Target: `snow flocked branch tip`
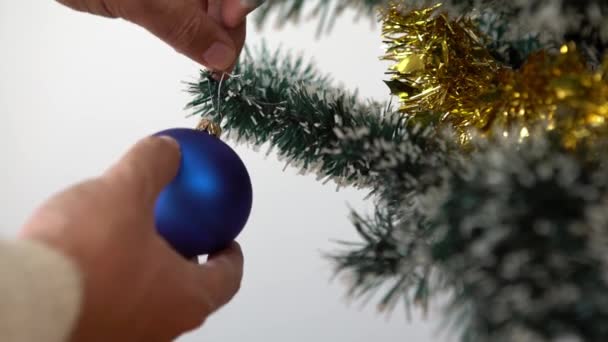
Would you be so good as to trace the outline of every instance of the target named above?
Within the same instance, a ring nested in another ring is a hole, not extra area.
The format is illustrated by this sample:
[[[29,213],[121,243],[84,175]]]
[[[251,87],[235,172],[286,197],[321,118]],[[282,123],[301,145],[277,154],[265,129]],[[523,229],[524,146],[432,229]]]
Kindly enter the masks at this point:
[[[429,128],[425,130],[408,126],[402,115],[392,110],[390,106],[360,99],[356,93],[351,93],[333,85],[329,77],[320,74],[311,63],[306,63],[302,57],[294,57],[282,52],[271,53],[263,46],[253,57],[247,52],[237,67],[233,76],[219,82],[203,71],[199,81],[190,85],[190,90],[194,97],[188,107],[196,115],[222,121],[222,126],[228,136],[259,146],[266,144],[290,165],[297,167],[303,172],[315,172],[320,179],[333,181],[338,184],[369,188],[379,191],[403,192],[416,186],[414,181],[425,177],[426,171],[433,163],[437,163],[444,147]],[[392,190],[383,186],[388,176],[399,182]]]

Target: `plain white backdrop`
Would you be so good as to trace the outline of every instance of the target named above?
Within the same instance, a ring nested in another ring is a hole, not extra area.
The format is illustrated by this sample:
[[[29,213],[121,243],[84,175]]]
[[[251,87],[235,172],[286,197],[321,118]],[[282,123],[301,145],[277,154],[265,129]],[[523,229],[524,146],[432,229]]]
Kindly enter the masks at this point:
[[[183,81],[195,80],[199,66],[179,55],[143,30],[122,21],[99,18],[71,11],[50,0],[0,0],[0,159],[0,234],[11,237],[34,208],[51,194],[73,183],[101,172],[139,138],[163,129],[179,126],[192,127],[195,123],[182,108],[189,100]],[[335,250],[333,239],[357,239],[348,218],[348,205],[361,210],[369,209],[369,204],[363,201],[364,193],[346,189],[336,193],[333,185],[321,185],[312,175],[301,176],[271,156],[238,145],[237,150],[250,170],[254,187],[254,209],[248,225],[239,239],[246,255],[246,268],[242,289],[235,300],[208,321],[204,327],[183,337],[180,341],[240,342],[245,341],[353,341],[437,341],[443,339],[437,333],[440,317],[432,312],[426,320],[416,317],[408,323],[400,306],[390,318],[378,313],[373,301],[365,306],[347,301],[345,284],[330,281],[332,269],[321,253]],[[259,33],[251,25],[247,43],[254,45],[264,37],[271,47],[282,46],[305,54],[317,61],[320,69],[331,73],[336,80],[368,97],[388,99],[388,90],[383,82],[385,67],[378,59],[381,50],[379,29],[366,20],[355,22],[347,16],[338,23],[330,36],[315,41],[316,23],[302,23],[277,31],[270,25]]]

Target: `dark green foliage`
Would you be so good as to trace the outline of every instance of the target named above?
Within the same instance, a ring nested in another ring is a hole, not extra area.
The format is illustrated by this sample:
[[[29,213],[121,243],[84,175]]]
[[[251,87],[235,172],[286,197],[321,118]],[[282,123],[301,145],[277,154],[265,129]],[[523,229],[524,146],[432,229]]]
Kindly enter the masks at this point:
[[[426,307],[431,291],[432,274],[434,270],[432,261],[425,253],[428,249],[428,242],[433,234],[431,227],[423,221],[418,221],[410,217],[411,223],[417,225],[416,229],[410,229],[407,243],[404,242],[403,227],[404,222],[400,221],[401,216],[393,210],[378,205],[373,217],[366,219],[353,212],[352,220],[357,232],[361,238],[361,242],[340,242],[343,246],[348,248],[345,252],[331,255],[331,259],[335,262],[338,273],[344,272],[350,275],[351,281],[350,293],[355,297],[370,297],[380,291],[384,291],[379,304],[379,308],[388,311],[392,310],[401,299],[408,309],[414,304]]]
[[[599,64],[604,56],[608,51],[608,22],[606,18],[608,15],[608,1],[602,0],[554,0],[548,1],[537,0],[533,1],[520,1],[520,7],[514,7],[509,16],[515,18],[521,16],[522,11],[538,12],[539,8],[548,3],[553,3],[557,6],[561,5],[558,11],[563,17],[548,19],[553,21],[553,25],[549,25],[539,28],[538,33],[540,34],[557,26],[562,28],[557,35],[553,37],[554,44],[559,45],[565,42],[575,42],[587,56],[592,64]],[[554,25],[557,21],[560,25]]]
[[[519,67],[529,54],[541,48],[554,49],[566,42],[575,42],[586,55],[591,63],[597,65],[608,50],[608,21],[604,19],[608,14],[608,1],[602,0],[513,0],[507,1],[485,0],[452,0],[441,2],[451,17],[455,18],[462,15],[470,16],[479,23],[480,30],[490,38],[487,46],[495,57],[500,61],[515,68]],[[305,18],[315,18],[319,21],[318,34],[325,30],[329,32],[335,21],[349,8],[357,14],[375,21],[378,17],[378,9],[392,2],[401,5],[405,10],[439,3],[431,0],[343,0],[339,1],[323,0],[314,1],[296,0],[269,0],[259,9],[256,21],[260,27],[274,14],[279,25]]]
[[[256,21],[257,26],[260,27],[266,22],[271,15],[276,15],[276,23],[281,26],[288,22],[300,21],[303,17],[307,17],[307,19],[318,18],[319,21],[317,34],[321,34],[324,30],[329,32],[335,22],[346,10],[354,10],[358,15],[362,15],[366,17],[375,17],[377,9],[389,2],[386,0],[320,0],[315,1],[307,0],[266,0],[265,4],[258,10]]]
[[[595,165],[588,165],[560,151],[539,132],[522,144],[510,139],[498,139],[498,142],[482,146],[464,163],[460,172],[454,172],[450,178],[448,196],[441,206],[436,222],[444,231],[433,247],[433,256],[462,288],[472,308],[472,324],[468,333],[482,341],[552,341],[560,337],[570,336],[582,341],[608,341],[608,268],[605,255],[608,245],[608,215],[606,208],[608,197],[608,169]]]
[[[608,1],[602,0],[515,0],[507,1],[481,0],[478,6],[482,15],[478,16],[482,31],[491,38],[490,48],[498,59],[517,68],[525,60],[530,53],[540,48],[549,49],[555,49],[566,42],[574,42],[589,58],[590,63],[597,65],[608,50],[608,22],[605,18],[608,14]],[[466,5],[457,7],[458,14],[466,14],[472,11],[475,6]],[[452,1],[452,3],[461,4],[475,1]]]
[[[487,37],[486,41],[486,45],[494,58],[504,64],[516,69],[522,66],[530,54],[541,49],[542,45],[538,37],[538,33],[532,33],[522,36],[515,36],[510,33],[509,16],[499,15],[490,12],[486,12],[475,19],[480,30]]]

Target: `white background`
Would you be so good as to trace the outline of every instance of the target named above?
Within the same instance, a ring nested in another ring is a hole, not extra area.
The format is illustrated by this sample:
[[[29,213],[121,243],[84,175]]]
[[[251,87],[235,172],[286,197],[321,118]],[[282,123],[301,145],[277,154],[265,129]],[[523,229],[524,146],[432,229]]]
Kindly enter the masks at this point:
[[[142,30],[122,21],[99,18],[70,11],[50,0],[0,0],[0,185],[0,234],[13,235],[32,209],[52,193],[81,179],[98,174],[139,138],[169,127],[194,125],[193,120],[186,120],[183,108],[189,99],[182,82],[196,79],[199,67]],[[181,341],[291,341],[438,341],[438,315],[432,313],[426,321],[417,318],[408,323],[400,306],[390,318],[376,312],[373,300],[365,306],[345,300],[346,287],[340,281],[330,282],[332,268],[320,253],[336,249],[332,239],[356,239],[355,233],[347,218],[347,204],[359,209],[370,207],[362,199],[365,194],[351,190],[335,191],[333,185],[322,186],[312,175],[300,176],[292,169],[283,170],[283,164],[273,155],[266,157],[246,146],[238,146],[237,150],[250,170],[254,186],[254,208],[249,224],[239,239],[246,255],[246,272],[241,291],[235,300],[198,330],[183,337]],[[272,30],[272,26],[261,32],[250,31],[248,42],[255,45],[264,36],[271,47],[279,45],[305,53],[316,60],[320,69],[331,72],[335,79],[369,97],[388,99],[388,90],[382,82],[385,66],[377,60],[381,50],[378,27],[372,27],[369,21],[355,22],[349,17],[339,22],[331,36],[315,41],[315,23],[305,23],[279,31]]]

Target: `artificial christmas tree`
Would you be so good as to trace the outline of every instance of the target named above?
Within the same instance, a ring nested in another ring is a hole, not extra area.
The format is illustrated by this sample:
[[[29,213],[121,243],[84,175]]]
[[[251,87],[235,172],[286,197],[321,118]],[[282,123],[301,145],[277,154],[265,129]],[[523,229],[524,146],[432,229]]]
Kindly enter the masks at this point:
[[[292,166],[317,174],[321,180],[368,189],[376,209],[372,215],[353,213],[352,220],[362,240],[333,255],[338,271],[354,274],[353,293],[361,296],[389,284],[380,306],[388,310],[401,301],[425,306],[430,297],[447,292],[452,300],[446,314],[456,320],[455,328],[464,341],[608,341],[608,135],[608,59],[603,59],[608,47],[608,2],[604,0],[554,1],[493,1],[489,0],[417,1],[346,0],[338,1],[269,0],[259,11],[260,25],[273,13],[283,22],[309,15],[320,18],[321,33],[347,8],[381,21],[386,54],[378,57],[393,62],[387,73],[387,91],[397,96],[397,105],[367,101],[337,86],[303,59],[261,48],[246,51],[232,77],[216,80],[206,70],[190,89],[194,97],[188,107],[197,115],[220,123],[225,136],[271,147]]]

